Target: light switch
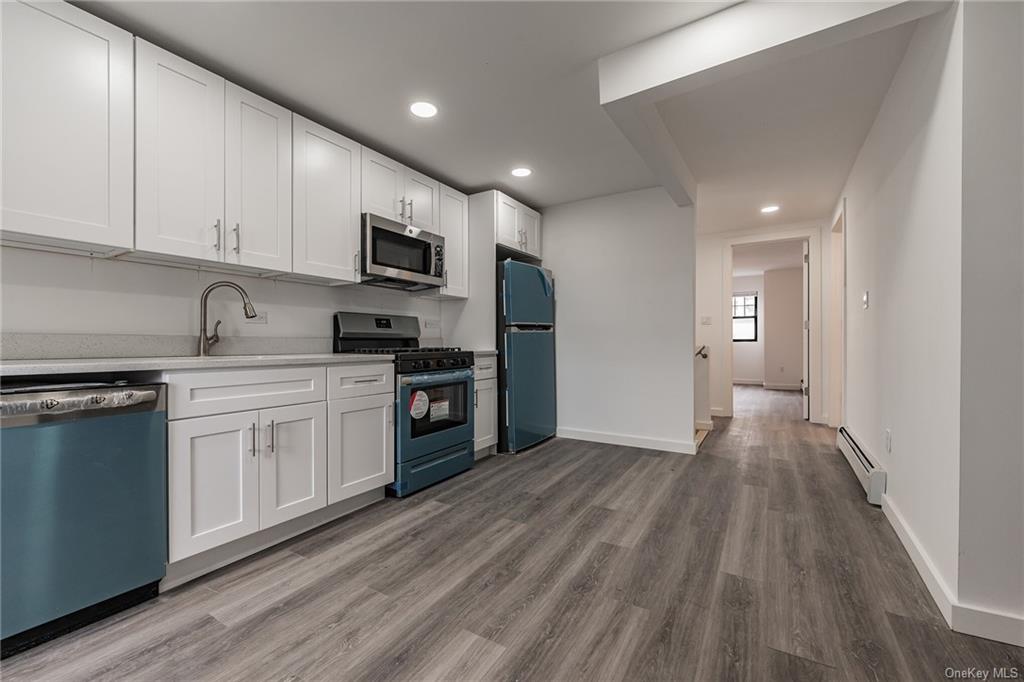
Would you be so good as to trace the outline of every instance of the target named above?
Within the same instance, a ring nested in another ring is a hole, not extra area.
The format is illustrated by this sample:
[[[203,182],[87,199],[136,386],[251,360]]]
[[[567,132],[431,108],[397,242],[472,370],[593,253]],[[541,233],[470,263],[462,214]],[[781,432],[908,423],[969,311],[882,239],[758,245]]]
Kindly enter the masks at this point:
[[[712,322],[712,317],[710,316],[701,316],[700,319],[700,324],[703,326],[711,326]]]
[[[867,310],[869,307],[869,291],[864,291],[862,298],[862,303],[863,309]]]

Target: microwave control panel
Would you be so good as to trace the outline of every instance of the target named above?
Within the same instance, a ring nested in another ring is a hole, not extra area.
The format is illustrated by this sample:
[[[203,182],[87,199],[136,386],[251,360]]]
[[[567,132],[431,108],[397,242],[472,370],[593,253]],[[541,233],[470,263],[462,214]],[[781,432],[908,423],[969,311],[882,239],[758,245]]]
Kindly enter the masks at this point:
[[[439,244],[434,247],[434,262],[433,275],[437,277],[444,277],[444,247]]]

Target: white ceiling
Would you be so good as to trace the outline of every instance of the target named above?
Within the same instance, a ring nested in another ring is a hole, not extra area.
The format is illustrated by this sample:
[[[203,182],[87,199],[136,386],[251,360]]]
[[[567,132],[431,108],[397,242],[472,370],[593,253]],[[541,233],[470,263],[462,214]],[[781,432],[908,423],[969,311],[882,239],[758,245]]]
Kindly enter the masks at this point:
[[[801,240],[791,240],[739,245],[733,247],[733,276],[745,276],[762,275],[765,271],[797,267],[802,267],[802,259],[803,249]]]
[[[646,165],[599,105],[596,58],[719,10],[733,2],[446,2],[146,2],[106,0],[80,3],[82,7],[226,77],[465,191],[499,187],[538,207],[656,185]],[[412,119],[407,105],[417,99],[433,101],[441,111],[430,121]],[[528,179],[513,179],[507,172],[520,164],[534,168]]]
[[[793,223],[829,217],[859,149],[868,132],[906,48],[915,23],[911,22],[766,68],[710,84],[659,103],[656,108],[697,183],[698,232],[716,232]],[[758,209],[767,203],[782,206],[776,214],[762,215]]]

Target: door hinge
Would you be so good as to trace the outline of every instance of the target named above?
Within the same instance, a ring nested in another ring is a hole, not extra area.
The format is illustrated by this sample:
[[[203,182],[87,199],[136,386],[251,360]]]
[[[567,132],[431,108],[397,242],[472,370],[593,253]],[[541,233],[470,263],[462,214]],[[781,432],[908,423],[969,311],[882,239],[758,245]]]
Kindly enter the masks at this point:
[[[808,254],[804,254],[803,257],[803,261],[805,264],[809,263],[809,256]]]

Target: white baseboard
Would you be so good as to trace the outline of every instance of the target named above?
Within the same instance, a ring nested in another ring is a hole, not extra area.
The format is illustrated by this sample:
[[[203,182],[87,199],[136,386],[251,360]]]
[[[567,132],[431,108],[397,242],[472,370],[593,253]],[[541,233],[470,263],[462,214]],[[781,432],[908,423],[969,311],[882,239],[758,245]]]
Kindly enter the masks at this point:
[[[906,549],[946,622],[953,631],[1024,647],[1024,615],[1004,613],[981,607],[959,603],[953,592],[942,578],[890,497],[886,494],[882,496],[882,510]]]
[[[653,438],[642,436],[601,432],[588,430],[559,427],[557,431],[557,436],[563,438],[642,448],[663,451],[685,454],[696,454],[696,445],[694,441],[673,440]]]
[[[705,421],[699,420],[695,420],[695,429],[700,430],[710,431],[714,430],[714,425],[712,420]]]
[[[711,407],[710,411],[713,418],[714,417],[731,417],[731,413],[722,407]]]
[[[764,381],[760,380],[751,380],[745,379],[735,378],[731,381],[733,385],[745,385],[762,386]]]
[[[882,494],[882,510],[911,558],[914,565],[924,582],[946,622],[952,626],[952,617],[953,605],[956,601],[954,593],[940,575],[931,559],[917,540],[916,536],[906,523],[903,516],[895,505],[888,494]]]
[[[801,388],[800,384],[780,384],[765,382],[763,385],[765,389],[774,390],[798,391],[802,389]]]
[[[998,612],[986,608],[967,605],[958,603],[953,605],[951,626],[954,631],[1024,647],[1024,616]]]

